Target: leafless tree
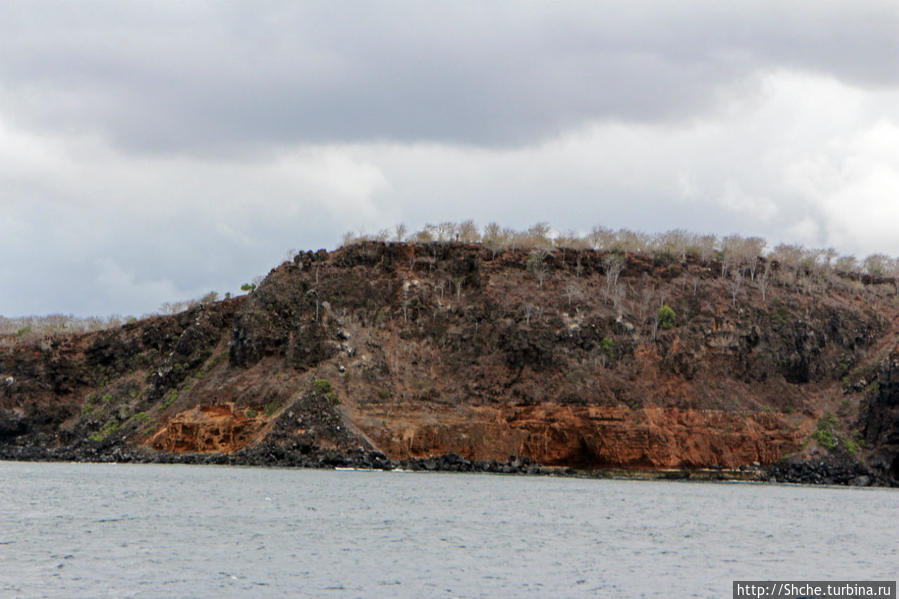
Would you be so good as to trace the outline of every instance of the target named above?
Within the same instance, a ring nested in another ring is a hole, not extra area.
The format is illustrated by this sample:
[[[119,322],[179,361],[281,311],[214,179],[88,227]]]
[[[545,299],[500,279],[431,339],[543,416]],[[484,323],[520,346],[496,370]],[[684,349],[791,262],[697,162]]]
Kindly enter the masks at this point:
[[[826,274],[830,273],[834,265],[834,259],[838,256],[838,252],[832,247],[824,249],[821,253],[822,265]]]
[[[523,240],[527,244],[525,247],[540,249],[548,249],[552,247],[552,242],[549,237],[551,230],[549,223],[545,222],[540,222],[531,226],[527,231]]]
[[[843,256],[837,259],[834,264],[834,268],[838,271],[846,273],[853,273],[858,271],[859,267],[858,261],[854,256],[849,255]]]
[[[402,297],[401,304],[403,316],[404,323],[408,322],[408,309],[410,301],[410,296],[409,289],[410,285],[408,281],[403,284],[402,291]]]
[[[579,236],[576,232],[569,230],[564,233],[556,237],[553,244],[558,248],[577,250],[589,249],[589,245],[587,241]]]
[[[731,267],[738,262],[741,254],[743,238],[738,235],[735,234],[726,236],[722,239],[721,248],[721,276],[726,277]]]
[[[642,329],[649,315],[650,308],[653,304],[653,300],[655,296],[655,290],[648,281],[644,281],[644,285],[640,294],[640,300],[638,303],[638,324]]]
[[[757,283],[762,295],[762,302],[766,304],[767,298],[767,291],[770,281],[772,262],[771,260],[765,260],[762,269],[757,278]]]
[[[497,223],[491,222],[485,227],[482,242],[492,253],[493,258],[507,245],[509,240],[506,231],[501,228]]]
[[[778,244],[774,249],[770,256],[771,258],[775,259],[782,268],[787,268],[793,271],[793,275],[794,284],[798,279],[798,273],[802,259],[805,253],[804,248],[798,245],[788,244]]]
[[[473,220],[466,220],[458,225],[457,234],[460,241],[468,243],[473,243],[481,240],[481,236]]]
[[[532,316],[539,317],[542,311],[541,308],[530,303],[526,303],[524,306],[525,318],[526,325],[530,326],[530,321]]]
[[[664,233],[659,236],[657,245],[661,251],[675,258],[681,262],[686,261],[686,256],[691,236],[688,232],[682,229],[674,229]]]
[[[646,234],[641,232],[624,229],[620,229],[616,234],[615,244],[613,249],[620,249],[621,251],[635,253],[644,253],[651,249],[651,238]]]
[[[565,288],[565,293],[568,300],[568,306],[570,310],[573,301],[580,301],[583,297],[583,292],[581,288],[577,284],[573,283],[569,283]]]
[[[864,259],[863,264],[866,273],[872,276],[885,276],[890,269],[891,258],[885,254],[877,253],[868,256]]]
[[[466,278],[466,275],[457,275],[452,278],[452,282],[454,286],[456,292],[456,296],[457,302],[461,301],[461,293],[462,287]]]
[[[621,320],[623,316],[623,301],[625,297],[625,290],[623,286],[616,283],[611,290],[611,296],[617,320]]]
[[[445,221],[436,226],[436,235],[437,241],[446,242],[454,240],[457,234],[458,229],[456,224],[450,221]]]
[[[587,237],[587,241],[593,249],[602,250],[610,250],[615,239],[615,233],[609,228],[597,225],[593,227]]]
[[[732,298],[732,307],[736,308],[737,302],[737,296],[742,285],[744,276],[740,268],[734,268],[731,273],[731,285],[730,283]]]
[[[432,225],[426,225],[423,229],[415,233],[412,237],[413,241],[417,243],[424,244],[434,241],[434,234],[433,230]]]
[[[624,260],[620,255],[612,253],[607,255],[603,261],[603,265],[605,273],[605,281],[604,296],[607,301],[610,298],[612,290],[617,286],[618,279],[623,268]]]
[[[708,234],[696,236],[691,243],[691,249],[699,258],[703,262],[707,263],[715,254],[717,243],[717,236]]]
[[[545,260],[548,253],[545,249],[538,248],[531,251],[527,261],[527,270],[537,278],[539,285],[542,289],[542,285],[547,273],[547,270]]]
[[[766,245],[766,241],[759,237],[749,237],[744,240],[742,247],[742,258],[749,270],[751,280],[755,280],[761,256]]]

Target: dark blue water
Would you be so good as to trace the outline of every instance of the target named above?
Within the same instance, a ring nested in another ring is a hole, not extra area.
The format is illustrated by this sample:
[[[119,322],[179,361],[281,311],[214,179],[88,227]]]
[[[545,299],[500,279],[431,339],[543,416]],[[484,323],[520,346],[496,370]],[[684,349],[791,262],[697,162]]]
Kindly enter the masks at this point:
[[[349,472],[157,465],[41,464],[0,462],[0,597],[638,597],[729,597],[733,579],[896,579],[899,560],[899,492],[892,490],[732,484],[619,481],[460,474]]]

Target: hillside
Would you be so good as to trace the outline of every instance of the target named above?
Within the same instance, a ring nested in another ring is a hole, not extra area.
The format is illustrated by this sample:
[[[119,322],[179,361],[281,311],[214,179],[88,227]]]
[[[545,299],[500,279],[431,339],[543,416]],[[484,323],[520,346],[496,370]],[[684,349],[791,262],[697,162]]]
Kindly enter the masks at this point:
[[[101,331],[24,341],[10,335],[0,337],[0,456],[15,459],[76,459],[387,466],[416,458],[415,467],[459,466],[526,469],[528,463],[579,469],[740,469],[780,480],[896,485],[899,478],[899,302],[894,281],[847,273],[815,273],[770,262],[744,271],[711,258],[563,249],[539,250],[493,249],[477,244],[360,242],[332,252],[306,252],[272,270],[253,293]]]

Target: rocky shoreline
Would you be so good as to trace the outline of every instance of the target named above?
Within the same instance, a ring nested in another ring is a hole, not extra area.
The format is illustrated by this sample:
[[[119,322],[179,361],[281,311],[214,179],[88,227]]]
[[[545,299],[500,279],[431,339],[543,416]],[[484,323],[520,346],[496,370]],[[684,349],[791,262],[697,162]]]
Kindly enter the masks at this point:
[[[345,452],[330,450],[318,450],[308,453],[282,451],[277,448],[268,450],[256,448],[230,453],[174,453],[122,446],[86,446],[66,447],[51,449],[27,446],[9,446],[0,448],[0,460],[10,461],[41,462],[130,463],[215,465],[328,469],[345,468],[447,472],[471,472],[543,475],[577,475],[577,471],[571,468],[546,467],[532,462],[527,458],[514,458],[506,462],[490,461],[471,461],[454,454],[417,459],[393,460],[377,450],[356,449]]]
[[[48,448],[28,446],[8,446],[0,448],[0,461],[219,465],[264,467],[327,469],[345,468],[367,470],[483,473],[594,478],[627,480],[732,481],[821,485],[898,487],[895,481],[878,476],[852,457],[844,455],[823,457],[817,461],[784,461],[768,466],[747,466],[736,469],[717,468],[689,469],[621,469],[580,470],[568,467],[552,467],[534,463],[527,457],[510,456],[509,461],[472,461],[452,453],[428,458],[393,460],[377,450],[353,450],[346,452],[323,450],[306,453],[282,451],[278,448],[263,449],[257,448],[230,453],[172,453],[125,446],[86,444],[78,447]]]

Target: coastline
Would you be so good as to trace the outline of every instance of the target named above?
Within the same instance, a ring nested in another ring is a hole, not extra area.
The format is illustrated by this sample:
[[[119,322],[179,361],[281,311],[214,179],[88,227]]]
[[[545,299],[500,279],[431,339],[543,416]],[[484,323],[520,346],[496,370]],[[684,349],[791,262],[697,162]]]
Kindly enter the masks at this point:
[[[685,481],[702,482],[745,482],[826,486],[841,486],[897,488],[896,482],[878,478],[858,463],[850,464],[821,460],[816,463],[803,462],[793,463],[786,461],[766,466],[734,468],[606,468],[588,470],[534,463],[528,458],[511,456],[509,461],[472,461],[453,454],[393,461],[381,452],[370,450],[356,450],[345,452],[322,450],[306,454],[294,452],[276,454],[255,450],[230,453],[172,453],[125,447],[84,447],[54,449],[8,446],[0,448],[0,461],[23,462],[74,463],[173,464],[319,469],[348,469],[388,471],[480,473],[623,480]]]

